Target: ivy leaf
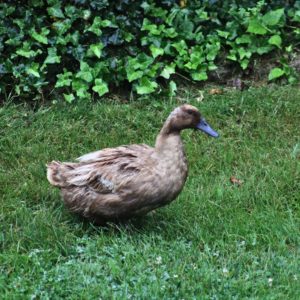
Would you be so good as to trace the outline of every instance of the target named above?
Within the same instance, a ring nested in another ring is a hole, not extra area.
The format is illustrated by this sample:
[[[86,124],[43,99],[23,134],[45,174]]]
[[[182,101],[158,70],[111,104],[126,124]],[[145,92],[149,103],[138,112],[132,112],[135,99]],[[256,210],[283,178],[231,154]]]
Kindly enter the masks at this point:
[[[151,52],[153,57],[156,58],[158,56],[160,56],[164,54],[164,50],[161,48],[159,48],[153,45],[150,46],[150,50]]]
[[[48,49],[48,55],[45,60],[44,63],[45,64],[49,64],[60,63],[60,56],[57,55],[57,49],[53,47],[49,48]]]
[[[64,95],[64,99],[69,103],[70,103],[75,100],[75,98],[73,94],[72,93],[70,94],[62,94]]]
[[[111,71],[108,69],[109,61],[98,61],[92,66],[94,67],[90,69],[93,76],[93,78],[97,78],[99,74],[109,73]],[[112,69],[111,63],[110,66]]]
[[[76,74],[76,78],[79,78],[87,82],[91,82],[93,81],[93,77],[91,72],[89,71],[81,71]]]
[[[245,57],[250,58],[252,54],[250,51],[248,51],[242,47],[240,47],[239,49],[238,47],[238,52],[241,59],[244,59]]]
[[[81,61],[80,64],[80,71],[76,74],[76,78],[79,78],[87,82],[92,82],[93,80],[93,75],[89,66],[86,62]]]
[[[172,65],[166,65],[162,71],[160,75],[161,76],[167,79],[169,79],[171,74],[174,74],[175,72],[175,64],[170,64]]]
[[[157,25],[153,24],[146,18],[143,20],[143,24],[141,30],[144,31],[149,31],[150,34],[155,35],[159,35],[161,34],[161,30],[158,29]]]
[[[1,11],[0,16],[2,17],[6,17],[12,14],[16,9],[16,7],[9,4],[5,4],[5,2],[1,3]]]
[[[129,32],[124,32],[123,35],[124,40],[127,42],[129,42],[133,40],[134,39],[134,35]]]
[[[195,25],[194,24],[189,18],[188,14],[184,14],[184,17],[179,17],[179,14],[175,19],[173,27],[175,25],[177,30],[181,33],[181,35],[185,37],[185,39],[189,40],[194,38],[194,34],[193,33]]]
[[[285,51],[288,51],[286,52],[291,53],[292,49],[293,51],[293,47],[294,46],[290,45],[286,47],[285,46]]]
[[[187,54],[187,46],[184,40],[179,41],[181,42],[173,43],[172,45],[178,52],[180,56],[185,56],[183,55]]]
[[[24,57],[29,58],[36,56],[36,51],[30,50],[20,49],[16,51],[17,54]]]
[[[133,57],[128,57],[128,61],[127,66],[129,69],[135,70],[139,69],[141,70],[145,70],[153,63],[154,59],[150,56],[149,56],[144,53],[142,53],[137,56],[138,57],[132,58]]]
[[[22,38],[20,34],[19,36],[15,36],[17,37],[7,39],[4,43],[11,46],[18,46],[22,44],[21,39]]]
[[[162,68],[162,63],[157,63],[153,64],[147,68],[144,72],[144,74],[151,78],[156,78],[158,76],[158,72],[157,71]]]
[[[176,38],[174,37],[178,36],[178,34],[176,30],[174,30],[176,29],[172,27],[170,28],[166,28],[164,31],[164,35],[167,37],[172,38]]]
[[[64,10],[66,15],[74,20],[78,18],[79,16],[80,18],[79,8],[78,10],[75,6],[71,5],[68,5],[64,7]]]
[[[240,65],[244,71],[248,66],[249,62],[249,59],[243,59],[240,63]]]
[[[237,61],[236,51],[232,49],[229,51],[229,54],[227,56],[228,59],[235,61]]]
[[[97,16],[97,17],[94,18],[93,23],[87,30],[92,32],[98,36],[100,36],[102,33],[101,28],[100,30],[102,22],[101,18]]]
[[[131,82],[142,77],[143,76],[143,72],[141,71],[127,70],[127,78],[129,82]]]
[[[58,18],[63,18],[61,19],[65,18],[65,17],[60,7],[60,4],[59,3],[55,5],[51,7],[50,7],[47,9],[48,13],[51,17]]]
[[[71,28],[72,24],[71,20],[69,19],[65,19],[62,21],[58,21],[53,23],[52,25],[53,29],[55,29],[58,35],[63,35],[65,33]]]
[[[101,23],[101,27],[108,27],[113,28],[117,28],[119,27],[115,24],[114,24],[109,20],[102,20]]]
[[[27,73],[39,78],[40,76],[40,75],[37,70],[33,69],[34,68],[29,68],[28,70],[27,68]]]
[[[243,34],[243,35],[237,38],[236,38],[235,42],[238,44],[246,44],[251,43],[251,39],[250,35],[246,34]]]
[[[49,34],[50,30],[46,28],[43,28],[41,33],[36,32],[36,31],[34,28],[30,33],[31,37],[32,37],[37,41],[40,43],[44,44],[48,44],[48,40],[46,36]]]
[[[70,77],[72,76],[72,73],[71,72],[67,72],[65,71],[64,73],[60,74],[57,75],[58,80],[57,81],[55,85],[56,88],[67,86],[71,86],[70,85],[72,81]]]
[[[280,8],[282,9],[272,10],[270,11],[265,14],[262,19],[263,19],[263,21],[266,25],[273,26],[278,24],[281,18],[284,14],[284,8]]]
[[[64,41],[65,39],[65,43],[71,43],[76,46],[79,42],[79,40],[80,36],[78,31],[76,31],[72,33],[67,33],[69,34],[65,35]]]
[[[295,22],[300,22],[300,10],[296,10],[295,12],[292,20]]]
[[[31,49],[31,45],[27,42],[24,42],[23,46],[22,48],[17,50],[16,53],[17,54],[24,57],[29,58],[35,57],[37,55],[42,53],[43,52],[39,49],[35,51]]]
[[[197,16],[198,16],[200,20],[207,20],[209,19],[208,14],[205,10],[204,12],[204,8],[200,8],[202,9],[198,9],[195,11]]]
[[[211,71],[218,69],[218,68],[213,62],[209,62],[208,66],[208,70]]]
[[[101,96],[108,92],[109,91],[107,83],[105,82],[101,79],[96,79],[95,82],[95,84],[92,89],[100,95],[98,96]]]
[[[225,31],[217,30],[217,32],[219,36],[224,38],[227,39],[230,34],[230,32]]]
[[[220,47],[220,43],[218,42],[213,43],[215,44],[208,44],[206,45],[206,49],[208,52],[206,58],[207,56],[207,60],[212,61],[213,61],[219,52]]]
[[[138,85],[136,85],[136,89],[138,94],[142,95],[145,94],[149,94],[153,92],[154,92],[158,85],[156,82],[149,80],[149,78],[145,77],[144,77],[140,79]]]
[[[284,70],[281,69],[281,68],[275,67],[277,68],[273,68],[270,72],[268,76],[268,80],[270,81],[278,78],[284,75],[285,74]]]
[[[138,62],[140,69],[144,70],[148,68],[153,62],[154,61],[152,57],[147,55],[143,53],[137,56]]]
[[[282,40],[280,36],[278,35],[273,35],[268,41],[269,44],[277,46],[279,48],[281,48]]]
[[[91,96],[89,92],[84,88],[78,88],[80,89],[76,90],[76,94],[79,98],[83,99],[81,98],[89,99]]]
[[[72,88],[76,93],[77,97],[82,98],[86,98],[87,100],[91,96],[89,92],[88,93],[89,85],[87,83],[81,80],[72,80]]]
[[[35,77],[40,78],[40,75],[38,71],[39,67],[40,67],[38,63],[34,63],[25,71],[29,74],[34,76]]]
[[[256,19],[251,19],[253,20],[250,20],[247,30],[247,32],[253,33],[259,35],[263,35],[267,33],[267,31],[265,27]]]
[[[88,54],[93,53],[96,57],[100,58],[102,53],[102,49],[104,48],[104,45],[101,43],[97,44],[91,44],[88,51]]]
[[[270,45],[264,45],[266,46],[257,47],[256,52],[261,55],[269,52],[273,49],[272,48]]]
[[[207,73],[204,71],[198,71],[200,72],[195,72],[191,74],[192,79],[197,81],[201,81],[209,79],[208,78]]]

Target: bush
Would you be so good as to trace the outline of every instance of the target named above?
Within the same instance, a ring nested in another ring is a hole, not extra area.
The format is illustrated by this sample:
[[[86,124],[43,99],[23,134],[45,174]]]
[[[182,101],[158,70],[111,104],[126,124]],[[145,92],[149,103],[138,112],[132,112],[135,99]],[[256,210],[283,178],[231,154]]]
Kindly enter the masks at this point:
[[[102,96],[117,86],[129,83],[133,90],[139,94],[148,94],[158,90],[160,78],[167,80],[171,94],[175,92],[176,84],[172,79],[172,74],[179,73],[196,81],[204,81],[208,79],[209,72],[218,68],[220,61],[233,61],[245,71],[256,56],[279,52],[281,57],[276,68],[272,69],[269,75],[269,81],[284,76],[291,82],[296,81],[296,73],[288,64],[289,59],[299,46],[300,34],[300,2],[276,1],[207,1],[176,1],[172,0],[158,1],[151,0],[145,1],[72,0],[67,1],[49,0],[30,0],[28,1],[6,1],[0,4],[0,74],[1,78],[0,93],[6,98],[20,98],[24,101],[32,98],[36,100],[54,98],[63,93],[65,101],[71,102],[76,98],[89,99],[95,93]]]

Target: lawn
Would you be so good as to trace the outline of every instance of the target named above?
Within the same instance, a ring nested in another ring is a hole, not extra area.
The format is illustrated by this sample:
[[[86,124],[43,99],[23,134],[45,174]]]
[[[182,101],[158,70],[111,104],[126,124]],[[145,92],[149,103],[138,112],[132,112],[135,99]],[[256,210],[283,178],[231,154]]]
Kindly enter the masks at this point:
[[[178,105],[179,101],[146,99],[124,104],[103,101],[92,105],[84,103],[76,105],[57,104],[32,110],[19,105],[6,105],[0,109],[0,289],[1,299],[298,299],[300,290],[300,127],[300,90],[292,87],[255,88],[247,91],[227,91],[221,95],[209,95],[205,92],[203,101],[198,103],[192,93],[186,93],[183,100],[197,106],[209,122],[220,134],[220,139],[212,139],[199,132],[188,130],[182,133],[190,166],[189,175],[185,188],[176,201],[148,216],[123,224],[109,224],[105,227],[97,227],[69,213],[61,202],[58,190],[48,184],[45,174],[45,164],[53,159],[69,161],[85,153],[109,146],[132,143],[154,143],[155,137],[169,112]],[[242,183],[236,185],[230,181],[232,176]]]

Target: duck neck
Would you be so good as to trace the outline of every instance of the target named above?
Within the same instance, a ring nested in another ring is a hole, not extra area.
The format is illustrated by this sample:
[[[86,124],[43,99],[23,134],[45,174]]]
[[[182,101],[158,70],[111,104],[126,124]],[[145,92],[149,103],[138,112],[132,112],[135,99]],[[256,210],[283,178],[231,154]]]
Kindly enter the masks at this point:
[[[163,153],[170,151],[174,153],[175,151],[184,152],[183,145],[180,134],[180,132],[181,131],[172,129],[169,120],[167,120],[156,139],[155,147],[158,152]]]

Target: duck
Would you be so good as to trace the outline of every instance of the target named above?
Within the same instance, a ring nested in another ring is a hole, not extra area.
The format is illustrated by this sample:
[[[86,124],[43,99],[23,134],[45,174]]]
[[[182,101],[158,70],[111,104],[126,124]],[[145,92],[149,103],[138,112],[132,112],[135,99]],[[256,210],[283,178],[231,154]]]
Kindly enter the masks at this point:
[[[188,165],[180,132],[185,129],[192,129],[199,130],[212,137],[218,137],[218,133],[212,129],[195,106],[183,104],[172,111],[164,123],[156,139],[154,147],[143,144],[124,145],[113,148],[107,148],[86,154],[78,158],[76,162],[65,162],[53,161],[47,164],[47,178],[50,184],[60,189],[64,203],[69,210],[97,224],[104,224],[111,221],[126,220],[133,217],[143,216],[149,212],[166,205],[173,201],[183,189],[188,173]]]

